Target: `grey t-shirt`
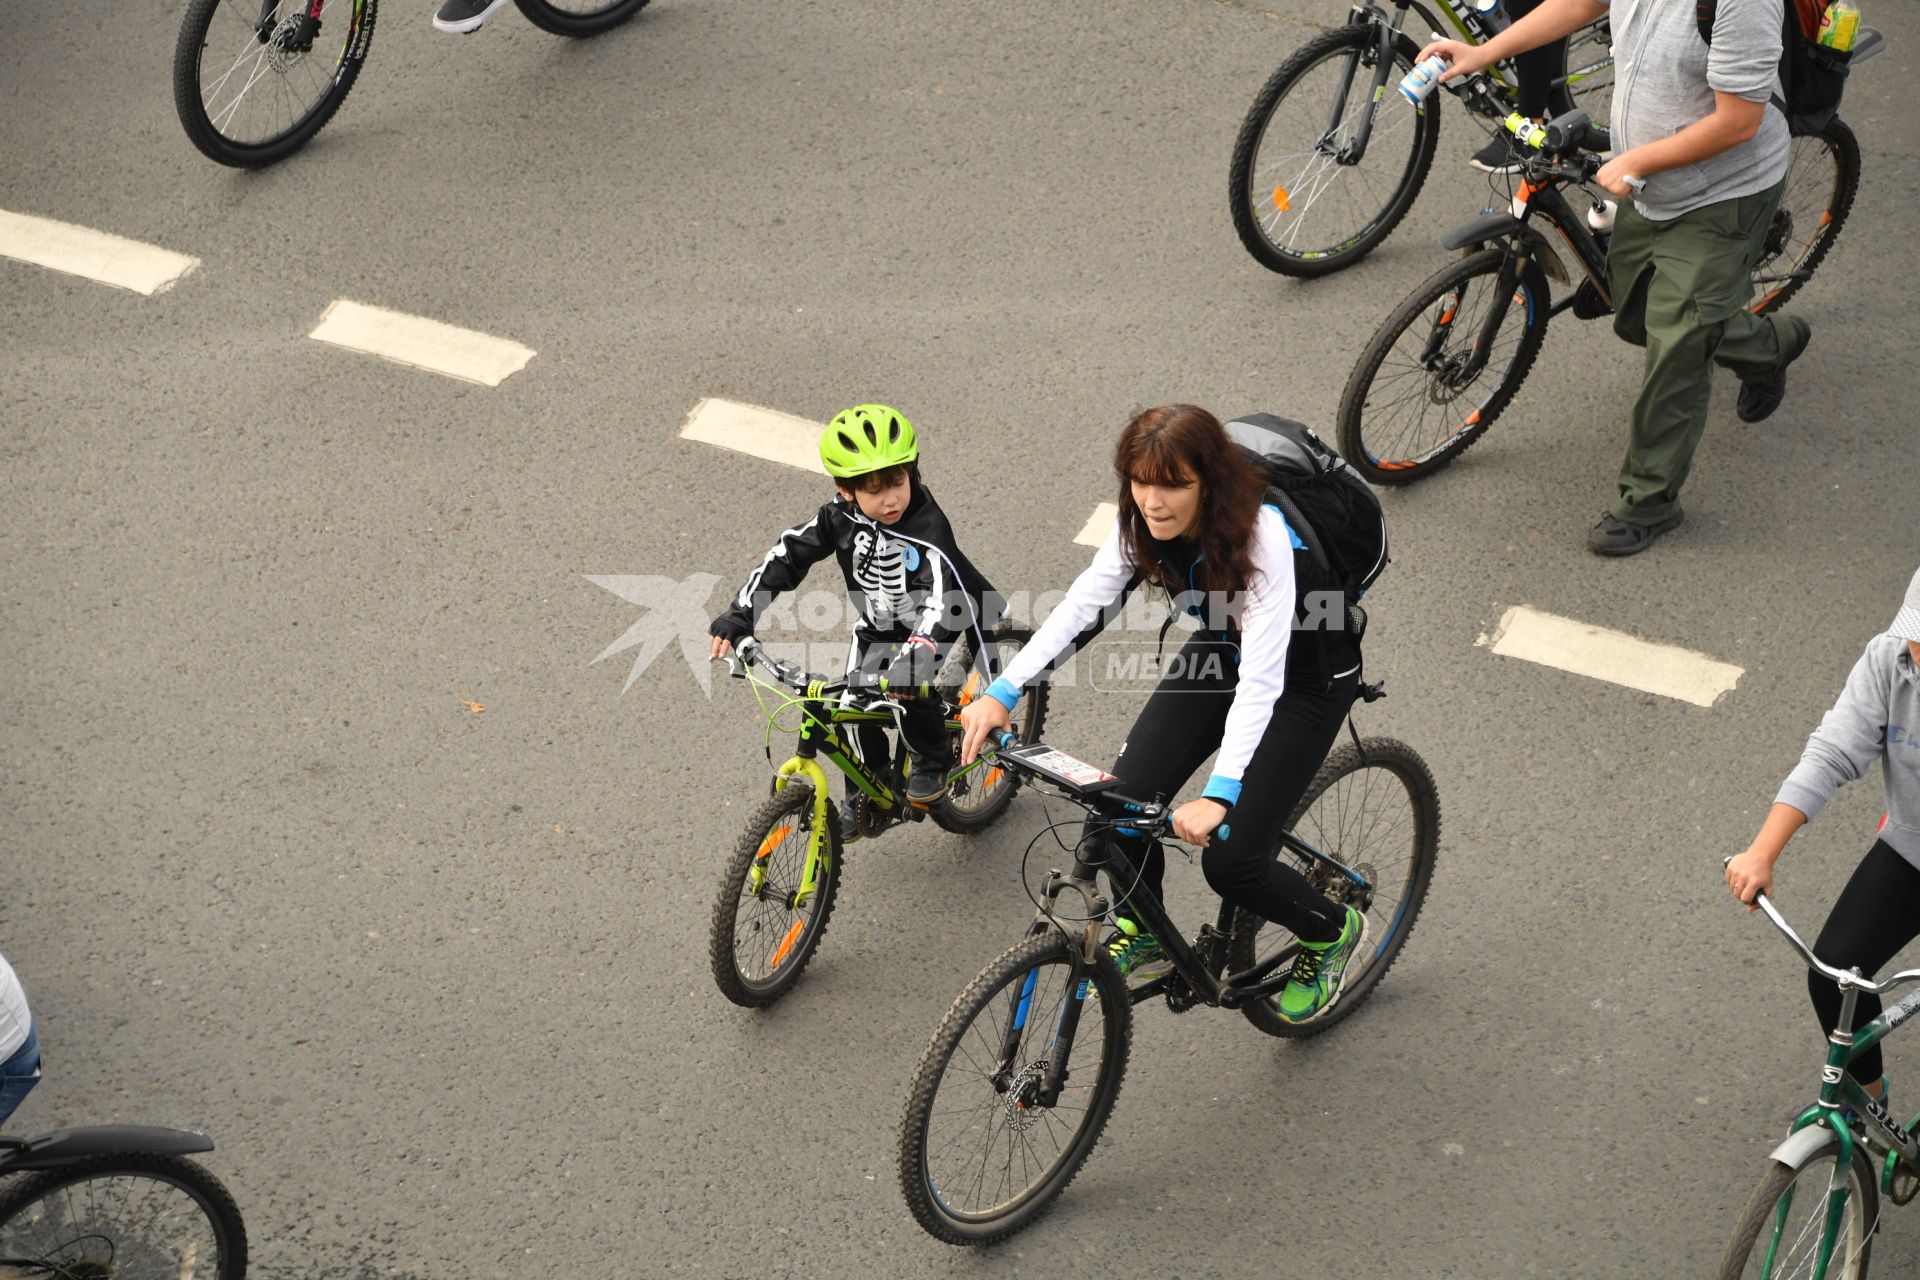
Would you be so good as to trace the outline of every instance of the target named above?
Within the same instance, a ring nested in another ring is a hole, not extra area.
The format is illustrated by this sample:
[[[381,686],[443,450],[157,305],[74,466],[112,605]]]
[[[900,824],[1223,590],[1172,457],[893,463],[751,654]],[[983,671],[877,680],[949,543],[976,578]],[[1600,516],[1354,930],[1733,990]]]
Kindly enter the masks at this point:
[[[1693,0],[1601,0],[1609,5],[1616,72],[1611,124],[1615,153],[1666,137],[1713,113],[1716,90],[1762,103],[1779,92],[1778,66],[1782,52],[1783,0],[1718,0],[1711,47],[1698,34]],[[1792,144],[1784,114],[1769,108],[1755,137],[1698,163],[1649,176],[1645,191],[1634,199],[1638,212],[1655,221],[1666,221],[1702,206],[1763,191],[1784,179]]]

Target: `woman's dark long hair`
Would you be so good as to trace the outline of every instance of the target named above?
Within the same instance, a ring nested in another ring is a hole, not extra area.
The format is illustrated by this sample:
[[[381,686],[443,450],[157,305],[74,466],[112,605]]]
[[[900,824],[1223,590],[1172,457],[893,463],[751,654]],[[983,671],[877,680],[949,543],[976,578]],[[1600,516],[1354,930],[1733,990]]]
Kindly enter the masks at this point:
[[[1227,436],[1221,422],[1208,411],[1192,405],[1178,404],[1147,409],[1137,413],[1124,429],[1114,452],[1114,466],[1119,482],[1119,520],[1123,548],[1147,580],[1177,595],[1189,589],[1189,583],[1177,581],[1162,563],[1152,535],[1131,494],[1131,481],[1176,486],[1191,480],[1199,485],[1201,503],[1196,538],[1203,561],[1194,585],[1207,592],[1238,593],[1248,589],[1253,575],[1252,553],[1253,531],[1266,485],[1264,474]]]

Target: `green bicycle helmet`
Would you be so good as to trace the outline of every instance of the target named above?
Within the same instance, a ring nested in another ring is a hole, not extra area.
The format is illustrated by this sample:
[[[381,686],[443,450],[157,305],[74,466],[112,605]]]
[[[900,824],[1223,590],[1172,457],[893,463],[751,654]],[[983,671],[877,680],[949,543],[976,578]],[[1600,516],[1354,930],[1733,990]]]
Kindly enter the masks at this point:
[[[918,457],[917,439],[911,423],[894,409],[884,404],[861,404],[845,410],[832,419],[819,441],[819,452],[824,468],[830,476],[845,479],[916,461]]]

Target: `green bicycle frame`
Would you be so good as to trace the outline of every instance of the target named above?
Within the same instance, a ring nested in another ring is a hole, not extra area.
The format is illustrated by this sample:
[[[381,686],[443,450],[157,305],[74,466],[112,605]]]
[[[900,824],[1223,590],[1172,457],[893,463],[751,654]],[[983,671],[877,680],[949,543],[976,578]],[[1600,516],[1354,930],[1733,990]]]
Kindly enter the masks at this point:
[[[1880,1174],[1881,1191],[1890,1192],[1900,1164],[1920,1169],[1920,1143],[1910,1130],[1920,1126],[1920,1114],[1904,1129],[1893,1123],[1845,1068],[1920,1009],[1920,991],[1909,995],[1852,1034],[1843,1029],[1852,1024],[1859,989],[1846,986],[1835,1031],[1829,1036],[1829,1048],[1818,1099],[1795,1119],[1789,1136],[1817,1124],[1831,1129],[1840,1148],[1836,1167],[1843,1170],[1850,1167],[1857,1138],[1840,1115],[1842,1107],[1850,1107],[1889,1148]],[[1848,1193],[1844,1178],[1829,1193],[1819,1250],[1815,1262],[1814,1280],[1824,1280],[1838,1241]],[[1794,1191],[1790,1185],[1777,1206],[1762,1276],[1771,1276]]]
[[[795,755],[778,767],[773,787],[777,794],[795,776],[803,777],[813,788],[813,814],[808,853],[794,905],[798,906],[811,899],[828,856],[828,777],[818,758],[823,755],[884,812],[893,812],[904,802],[886,778],[856,755],[838,727],[859,724],[894,725],[894,717],[887,712],[828,705],[824,682],[813,681],[800,701],[803,717]],[[748,889],[756,895],[764,881],[765,869],[758,859],[749,873]],[[984,758],[952,773],[951,778],[961,777],[985,764]],[[960,729],[958,720],[945,721],[948,731]]]

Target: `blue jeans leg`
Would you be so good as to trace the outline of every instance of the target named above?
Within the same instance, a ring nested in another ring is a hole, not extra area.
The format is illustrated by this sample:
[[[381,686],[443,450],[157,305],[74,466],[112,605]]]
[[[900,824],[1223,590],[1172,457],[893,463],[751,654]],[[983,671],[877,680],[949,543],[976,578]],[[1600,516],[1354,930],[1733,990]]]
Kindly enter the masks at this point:
[[[4,1123],[40,1080],[41,1055],[36,1026],[30,1024],[27,1039],[13,1055],[0,1065],[0,1123]]]

